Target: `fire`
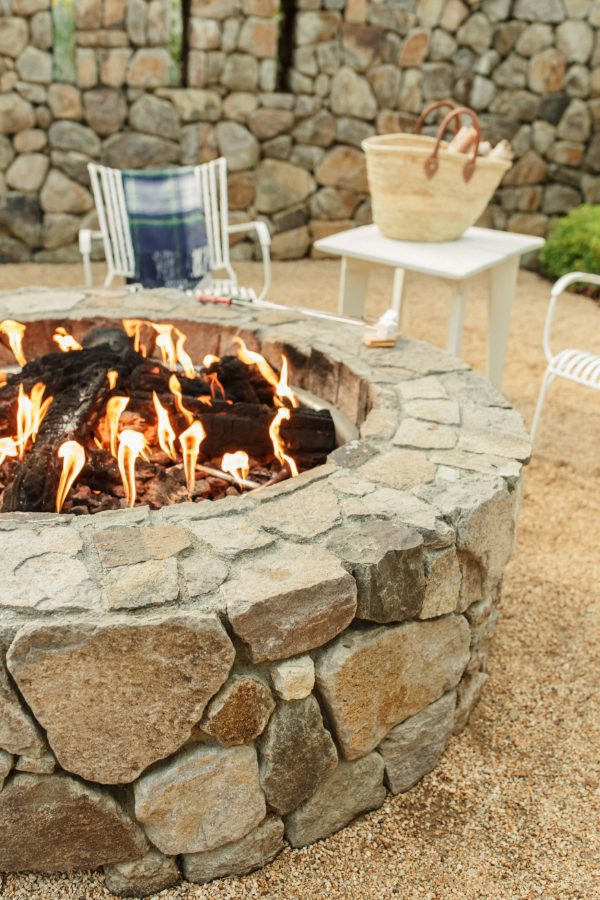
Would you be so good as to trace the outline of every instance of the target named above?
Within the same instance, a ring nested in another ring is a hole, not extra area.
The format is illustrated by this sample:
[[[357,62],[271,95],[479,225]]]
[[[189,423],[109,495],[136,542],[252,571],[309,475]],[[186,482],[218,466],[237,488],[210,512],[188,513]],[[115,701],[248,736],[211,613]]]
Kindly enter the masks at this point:
[[[129,403],[129,398],[122,396],[114,396],[107,401],[106,408],[106,420],[108,424],[109,432],[109,441],[110,451],[113,457],[117,458],[117,442],[119,423],[120,418]]]
[[[196,372],[191,358],[183,346],[188,337],[178,329],[175,330],[177,337],[176,346],[175,348],[177,359],[183,369],[186,376],[191,379],[196,378]]]
[[[85,453],[84,448],[76,441],[70,440],[63,443],[58,450],[58,458],[63,460],[63,465],[56,497],[56,512],[60,513],[65,500],[72,485],[85,464]]]
[[[27,445],[30,439],[34,442],[53,398],[49,397],[43,400],[45,386],[42,382],[38,382],[33,387],[29,396],[25,391],[23,385],[19,385],[17,408],[17,443],[19,459],[23,459]]]
[[[144,435],[131,429],[124,429],[119,436],[119,446],[117,459],[126,499],[130,508],[134,506],[136,498],[135,467],[138,456],[147,459],[146,452],[147,443]]]
[[[0,465],[2,465],[7,457],[16,457],[18,454],[18,445],[15,439],[11,437],[0,438]]]
[[[226,398],[226,393],[216,373],[207,373],[206,376],[208,378],[212,400],[218,399],[224,401]]]
[[[175,433],[170,422],[168,412],[161,403],[156,393],[157,392],[153,392],[153,402],[157,417],[157,433],[159,444],[164,453],[168,455],[172,460],[176,460],[175,442]]]
[[[177,376],[173,374],[170,378],[168,383],[169,389],[173,395],[177,410],[186,420],[189,426],[194,422],[194,415],[184,406],[181,385]]]
[[[118,380],[119,374],[117,370],[112,369],[107,372],[107,377],[109,384],[109,388],[112,392],[116,386]]]
[[[247,478],[250,470],[248,454],[244,451],[236,451],[236,452],[224,454],[221,463],[221,469],[226,472],[232,475],[240,487],[243,487],[243,483]]]
[[[290,418],[290,409],[286,407],[278,410],[269,428],[269,433],[273,446],[274,455],[282,465],[288,465],[292,477],[298,476],[298,470],[296,464],[293,459],[285,454],[283,443],[280,436],[280,428],[283,421]]]
[[[5,386],[6,385],[8,380],[8,376],[6,372],[4,371],[0,371],[0,388]]]
[[[185,475],[189,494],[192,495],[195,485],[196,465],[199,453],[200,446],[206,437],[206,433],[202,425],[199,421],[193,421],[191,425],[185,431],[180,434],[179,439],[183,454]]]
[[[280,374],[276,389],[276,396],[275,401],[276,405],[285,405],[283,401],[287,399],[292,407],[295,408],[299,407],[299,402],[298,400],[288,385],[288,367],[287,358],[282,354],[282,364]]]
[[[156,342],[156,346],[160,349],[163,364],[173,371],[176,369],[177,361],[177,351],[172,337],[173,327],[171,324],[162,324],[150,323],[152,328],[156,331],[157,335]]]
[[[8,339],[10,348],[18,364],[22,367],[26,365],[27,361],[22,349],[23,338],[26,330],[26,326],[13,320],[4,320],[0,325],[0,334],[4,334]]]
[[[220,362],[220,357],[211,354],[207,354],[203,359],[203,363],[202,363],[205,368],[208,368],[214,364]]]
[[[82,346],[73,336],[69,334],[63,326],[57,326],[52,339],[59,347],[61,351],[66,352],[77,350],[81,350]]]
[[[123,327],[127,335],[133,339],[134,350],[141,353],[142,356],[146,357],[146,348],[141,343],[141,327],[145,324],[144,320],[134,319],[123,319],[122,321]]]

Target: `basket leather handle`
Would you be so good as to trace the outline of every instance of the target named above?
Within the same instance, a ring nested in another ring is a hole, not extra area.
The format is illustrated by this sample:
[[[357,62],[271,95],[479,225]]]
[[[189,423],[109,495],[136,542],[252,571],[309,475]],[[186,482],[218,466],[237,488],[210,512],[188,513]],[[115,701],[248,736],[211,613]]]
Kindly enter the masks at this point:
[[[452,100],[448,98],[431,103],[420,115],[416,123],[414,130],[414,134],[420,134],[425,123],[430,114],[437,109],[444,108],[457,109],[457,104]],[[455,131],[458,133],[460,125],[458,117],[454,122]]]
[[[458,122],[462,114],[468,114],[471,119],[476,132],[476,137],[471,158],[465,164],[463,168],[463,179],[467,184],[473,175],[475,170],[478,148],[481,137],[481,127],[477,116],[472,110],[467,107],[456,107],[447,114],[441,123],[439,127],[434,148],[431,155],[427,159],[424,164],[424,169],[426,177],[430,180],[436,174],[439,164],[439,159],[438,155],[441,141],[451,121],[455,120]]]

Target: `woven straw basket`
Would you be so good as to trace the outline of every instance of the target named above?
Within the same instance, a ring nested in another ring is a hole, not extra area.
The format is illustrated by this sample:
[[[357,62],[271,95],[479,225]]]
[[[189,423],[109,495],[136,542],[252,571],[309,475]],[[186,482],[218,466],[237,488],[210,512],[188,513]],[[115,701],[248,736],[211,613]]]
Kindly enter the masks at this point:
[[[480,126],[476,114],[466,107],[456,107],[452,101],[438,101],[425,110],[417,123],[414,134],[403,133],[370,137],[361,143],[366,155],[368,181],[372,199],[373,218],[383,235],[393,239],[431,242],[455,240],[481,216],[511,163],[507,160],[477,157],[477,148],[480,138]],[[468,115],[477,133],[477,142],[469,155],[448,151],[443,136],[452,123],[458,132],[461,115]],[[435,138],[419,134],[427,117],[433,110],[444,106],[453,107],[441,123]]]

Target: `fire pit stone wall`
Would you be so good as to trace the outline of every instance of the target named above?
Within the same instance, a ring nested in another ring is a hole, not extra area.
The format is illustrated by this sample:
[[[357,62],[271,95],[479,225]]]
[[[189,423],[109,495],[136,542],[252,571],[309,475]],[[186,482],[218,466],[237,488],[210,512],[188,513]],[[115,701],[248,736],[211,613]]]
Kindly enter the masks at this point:
[[[287,482],[239,498],[101,513],[94,516],[0,514],[0,871],[63,870],[104,866],[108,887],[116,893],[151,893],[183,877],[200,883],[265,865],[288,843],[298,848],[336,831],[358,815],[382,805],[387,792],[406,791],[435,766],[452,735],[462,730],[487,678],[487,663],[503,572],[513,545],[523,466],[531,451],[521,418],[491,386],[464,363],[429,345],[401,338],[393,350],[366,349],[357,331],[289,313],[202,307],[178,293],[39,291],[0,296],[0,317],[40,323],[143,315],[195,324],[210,353],[222,351],[238,331],[275,363],[283,350],[291,363],[291,382],[331,402],[359,426],[360,438],[336,449],[326,464]]]

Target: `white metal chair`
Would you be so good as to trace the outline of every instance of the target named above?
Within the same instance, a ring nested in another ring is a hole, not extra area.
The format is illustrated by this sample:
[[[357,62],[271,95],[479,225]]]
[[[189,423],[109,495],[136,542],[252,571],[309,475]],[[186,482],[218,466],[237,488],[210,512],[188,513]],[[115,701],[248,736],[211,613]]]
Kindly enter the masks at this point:
[[[270,233],[265,222],[257,221],[229,225],[228,214],[226,159],[222,157],[194,167],[194,171],[199,183],[205,214],[211,274],[200,282],[202,293],[208,296],[236,297],[247,300],[264,299],[270,287],[271,277],[270,254]],[[116,275],[132,278],[134,274],[134,256],[129,226],[121,171],[91,163],[88,167],[99,223],[99,231],[84,229],[79,232],[79,248],[82,256],[86,286],[92,286],[91,253],[93,239],[102,240],[108,269],[104,284],[108,287]],[[263,288],[258,295],[251,289],[240,287],[230,259],[229,235],[254,231],[258,238],[261,250],[264,276]],[[211,273],[223,271],[225,277],[216,280]]]
[[[547,390],[555,377],[561,377],[600,391],[600,356],[581,349],[569,348],[554,354],[551,349],[550,338],[555,310],[558,299],[568,286],[576,282],[584,282],[600,286],[600,276],[578,272],[574,272],[561,277],[552,288],[550,302],[545,324],[543,344],[548,363],[541,387],[531,428],[531,438],[534,442]]]

